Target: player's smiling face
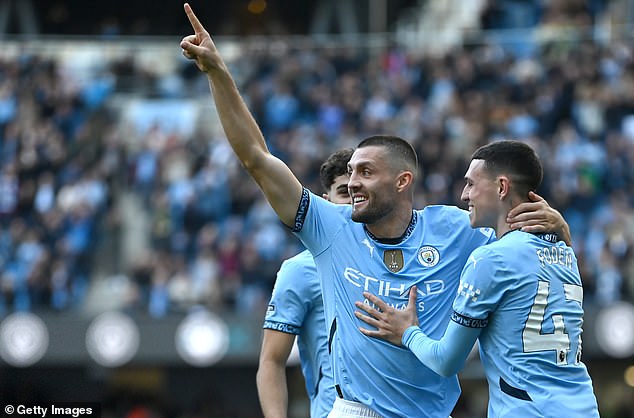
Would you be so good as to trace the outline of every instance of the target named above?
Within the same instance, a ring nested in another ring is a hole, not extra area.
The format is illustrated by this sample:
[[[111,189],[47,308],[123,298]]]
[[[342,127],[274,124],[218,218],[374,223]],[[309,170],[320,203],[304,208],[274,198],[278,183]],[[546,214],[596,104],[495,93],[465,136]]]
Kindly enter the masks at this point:
[[[396,175],[386,159],[386,151],[384,147],[378,146],[367,146],[355,150],[348,164],[349,181],[348,188],[353,203],[352,219],[356,222],[371,224],[380,220],[391,213],[394,208],[395,182]]]
[[[499,187],[495,178],[490,176],[484,167],[484,160],[472,160],[465,176],[466,183],[460,199],[467,203],[469,212],[470,223],[472,227],[495,227],[497,220],[497,214],[499,198]]]

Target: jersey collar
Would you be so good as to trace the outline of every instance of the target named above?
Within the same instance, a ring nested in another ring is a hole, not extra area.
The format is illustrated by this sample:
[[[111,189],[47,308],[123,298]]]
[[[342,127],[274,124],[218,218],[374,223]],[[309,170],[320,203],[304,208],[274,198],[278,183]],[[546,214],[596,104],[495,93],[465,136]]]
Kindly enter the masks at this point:
[[[415,211],[412,211],[412,215],[408,226],[404,232],[400,237],[392,238],[381,238],[377,237],[369,231],[366,225],[364,223],[364,229],[367,235],[373,240],[382,244],[394,245],[399,244],[404,241],[410,236],[414,229],[416,225],[417,221],[417,216]]]

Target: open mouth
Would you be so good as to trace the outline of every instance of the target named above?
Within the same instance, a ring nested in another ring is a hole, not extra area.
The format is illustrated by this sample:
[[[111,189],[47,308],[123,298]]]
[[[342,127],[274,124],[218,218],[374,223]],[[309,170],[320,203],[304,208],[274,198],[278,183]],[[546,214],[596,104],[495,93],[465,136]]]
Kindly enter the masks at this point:
[[[368,200],[367,197],[358,195],[353,197],[353,204],[355,208],[357,208],[363,205]]]

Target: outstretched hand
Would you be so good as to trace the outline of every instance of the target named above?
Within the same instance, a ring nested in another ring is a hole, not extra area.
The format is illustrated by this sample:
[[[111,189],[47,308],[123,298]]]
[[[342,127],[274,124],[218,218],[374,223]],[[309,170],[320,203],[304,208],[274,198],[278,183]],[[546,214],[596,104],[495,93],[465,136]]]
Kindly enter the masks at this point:
[[[362,321],[378,330],[371,330],[360,327],[360,332],[367,336],[383,339],[397,345],[402,345],[402,337],[405,330],[411,326],[418,326],[418,319],[416,311],[416,301],[417,297],[416,286],[412,286],[410,290],[408,304],[404,310],[396,309],[388,305],[378,297],[368,292],[362,294],[374,305],[372,306],[359,301],[355,302],[356,307],[368,314],[367,315],[355,310],[355,316]]]
[[[511,209],[507,215],[507,222],[511,230],[515,230],[520,229],[525,232],[533,233],[545,232],[555,232],[559,234],[560,238],[571,246],[571,240],[568,226],[563,217],[560,213],[549,205],[543,197],[533,192],[529,192],[529,198],[531,202],[522,203]]]
[[[185,2],[184,9],[195,34],[184,37],[180,43],[180,46],[183,50],[183,55],[190,60],[194,60],[198,68],[203,72],[208,73],[213,70],[220,69],[225,69],[225,65],[211,37],[195,15],[190,5]]]

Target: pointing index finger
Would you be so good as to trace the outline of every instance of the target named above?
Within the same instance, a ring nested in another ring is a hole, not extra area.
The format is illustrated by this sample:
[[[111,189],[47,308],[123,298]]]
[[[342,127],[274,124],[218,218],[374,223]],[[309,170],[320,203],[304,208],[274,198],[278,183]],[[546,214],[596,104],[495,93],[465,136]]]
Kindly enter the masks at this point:
[[[184,3],[184,9],[187,16],[196,34],[202,33],[206,31],[194,13],[191,7],[188,3]]]

